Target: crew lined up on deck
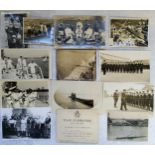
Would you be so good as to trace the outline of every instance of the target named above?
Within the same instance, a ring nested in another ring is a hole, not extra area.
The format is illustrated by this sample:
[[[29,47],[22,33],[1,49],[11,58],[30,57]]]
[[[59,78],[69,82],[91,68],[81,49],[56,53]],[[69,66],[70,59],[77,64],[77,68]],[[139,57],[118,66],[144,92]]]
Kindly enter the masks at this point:
[[[144,91],[145,90],[141,91],[133,91],[135,92],[128,91],[124,89],[122,93],[121,91],[121,105],[120,110],[128,110],[127,107],[127,105],[130,106],[146,110],[151,111],[153,111],[153,109],[154,95],[153,90],[149,91],[150,90]],[[117,105],[117,104],[120,94],[118,91],[119,90],[116,90],[113,95],[114,101],[114,106],[116,109]]]
[[[149,65],[144,65],[142,61],[132,61],[124,63],[124,62],[108,63],[105,59],[101,66],[102,71],[104,75],[109,72],[125,73],[140,73],[142,74],[144,69],[149,69]]]

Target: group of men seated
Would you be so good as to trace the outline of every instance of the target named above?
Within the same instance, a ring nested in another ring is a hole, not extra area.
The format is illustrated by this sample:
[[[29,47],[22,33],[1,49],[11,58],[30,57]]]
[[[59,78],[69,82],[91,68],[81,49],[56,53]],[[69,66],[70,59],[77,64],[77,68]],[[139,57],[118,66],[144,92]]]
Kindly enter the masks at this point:
[[[87,45],[96,44],[94,45],[99,44],[103,45],[105,44],[104,35],[103,29],[101,25],[100,26],[96,26],[100,24],[95,24],[95,22],[93,23],[94,24],[81,21],[77,21],[76,23],[66,23],[68,22],[61,23],[57,25],[56,36],[56,42],[59,44],[70,44],[74,45],[89,44]]]
[[[147,68],[145,69],[149,69],[149,65],[146,66],[148,67],[144,67],[144,65],[142,61],[132,61],[124,63],[122,62],[117,62],[109,63],[111,62],[106,62],[106,61],[105,59],[103,63],[102,63],[101,67],[103,74],[103,75],[107,75],[105,74],[109,72],[126,73],[140,73],[142,74],[144,69]]]
[[[4,56],[1,61],[2,65],[1,63],[2,69],[2,76],[3,78],[3,74],[9,74],[14,70],[16,70],[16,75],[17,79],[39,79],[43,78],[42,72],[40,66],[32,60],[29,64],[27,61],[27,58],[25,58],[21,56],[17,59],[17,62],[15,62],[9,57]]]
[[[41,37],[43,36],[44,38],[44,36],[49,37],[50,37],[52,29],[52,26],[48,24],[45,24],[41,23],[39,24],[31,24],[33,25],[29,24],[26,28],[25,33],[25,37],[26,39],[30,38]]]
[[[51,126],[51,119],[49,115],[45,117],[39,116],[33,116],[33,114],[26,115],[20,114],[15,113],[14,115],[13,113],[10,119],[8,116],[3,116],[2,124],[3,132],[3,138],[23,138],[45,138],[50,138]]]

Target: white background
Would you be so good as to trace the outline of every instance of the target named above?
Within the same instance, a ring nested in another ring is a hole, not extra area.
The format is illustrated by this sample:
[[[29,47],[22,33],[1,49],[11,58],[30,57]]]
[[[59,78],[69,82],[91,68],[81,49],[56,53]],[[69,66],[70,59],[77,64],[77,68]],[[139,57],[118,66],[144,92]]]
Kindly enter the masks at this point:
[[[102,0],[89,1],[77,0],[79,1],[67,0],[61,0],[63,1],[57,0],[54,1],[50,0],[1,0],[0,4],[0,8],[1,10],[5,10],[14,9],[14,10],[25,9],[29,10],[30,9],[37,9],[35,10],[43,9],[52,10],[57,9],[61,10],[66,9],[66,10],[70,9],[74,10],[75,9],[80,9],[78,10],[85,9],[92,9],[96,10],[97,9],[104,10],[108,9],[112,10],[115,9],[119,10],[124,9],[154,9],[154,0],[143,1],[141,0],[138,1],[134,0],[127,1],[123,0],[110,0],[106,1]],[[148,146],[144,145],[140,146],[124,146],[120,145],[115,146],[109,145],[111,146],[88,146],[84,145],[85,146],[35,146],[37,147],[32,146],[27,148],[23,146],[22,147],[4,146],[0,148],[0,154],[14,154],[12,153],[21,154],[27,154],[34,153],[38,155],[43,154],[68,154],[66,155],[73,154],[77,155],[82,154],[90,154],[88,155],[96,154],[94,155],[102,154],[106,154],[110,155],[113,154],[118,155],[116,154],[122,155],[127,154],[125,155],[138,154],[145,155],[147,154],[152,155],[155,151],[155,147],[153,146]],[[128,12],[124,12],[118,11],[124,16],[128,15],[131,16],[142,16],[149,16],[152,20],[150,35],[150,40],[151,46],[150,50],[154,51],[155,47],[154,41],[155,35],[155,12],[153,11],[149,12],[145,11],[140,12],[135,14],[135,11]],[[151,137],[155,139],[154,132],[155,134],[154,124],[152,124],[152,133]],[[105,122],[101,120],[102,125],[103,123],[103,128],[100,129],[103,133],[102,129],[104,129],[104,124]],[[116,15],[115,12],[110,12],[113,14],[111,15]],[[154,52],[151,53],[153,53],[152,59],[153,61],[154,56]],[[152,74],[152,78],[153,80],[154,75],[153,71]],[[154,64],[152,64],[152,68],[154,68]],[[104,136],[103,138],[100,139],[104,139]]]

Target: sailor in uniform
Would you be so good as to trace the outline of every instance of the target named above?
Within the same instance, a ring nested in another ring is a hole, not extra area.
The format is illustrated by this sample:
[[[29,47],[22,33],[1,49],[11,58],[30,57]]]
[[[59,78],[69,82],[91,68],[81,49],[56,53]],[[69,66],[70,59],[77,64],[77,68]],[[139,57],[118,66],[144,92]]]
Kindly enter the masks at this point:
[[[30,61],[32,62],[28,64],[28,70],[31,77],[33,79],[37,78],[36,71],[36,67],[38,67],[38,66],[34,61]]]
[[[76,28],[75,32],[76,34],[76,38],[78,39],[83,37],[83,23],[79,21],[79,22],[76,23]]]
[[[8,56],[7,62],[8,66],[7,66],[9,70],[13,69],[12,61]]]
[[[23,65],[22,60],[23,62],[23,58],[24,57],[20,56],[17,61],[17,77],[18,75],[20,79],[21,78],[23,70]]]
[[[64,31],[65,32],[65,36],[66,40],[65,38],[65,43],[72,44],[74,40],[73,39],[74,33],[68,24]]]

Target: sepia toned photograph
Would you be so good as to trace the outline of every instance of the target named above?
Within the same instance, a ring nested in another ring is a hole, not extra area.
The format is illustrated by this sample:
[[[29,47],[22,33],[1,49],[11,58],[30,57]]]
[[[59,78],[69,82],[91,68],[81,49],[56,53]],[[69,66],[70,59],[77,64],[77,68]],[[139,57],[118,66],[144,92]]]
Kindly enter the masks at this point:
[[[65,49],[67,50],[57,50],[56,55],[57,76],[57,80],[63,80],[88,81],[94,81],[96,78],[96,51],[94,50],[69,50]]]
[[[150,51],[102,51],[101,49],[100,54],[100,80],[106,82],[150,82]]]
[[[135,142],[143,142],[148,140],[148,126],[149,120],[147,114],[142,112],[112,112],[112,111],[108,113],[108,121],[107,119],[108,127],[108,140],[110,141]]]
[[[146,112],[150,114],[154,113],[153,112],[154,104],[154,92],[153,85],[151,85],[147,83],[104,83],[103,86],[103,109],[107,111],[107,110],[126,111],[133,111]]]
[[[100,47],[105,46],[106,35],[105,30],[105,17],[99,16],[56,16],[56,25],[55,42],[57,46],[64,46],[71,47],[69,46],[76,47],[97,47],[95,46]]]
[[[120,19],[111,19],[110,24],[111,28],[110,29],[110,46],[117,47],[148,47],[148,19],[131,19],[133,18],[129,19],[124,18]]]
[[[1,51],[1,62],[2,64],[1,69],[2,79],[22,80],[25,79],[47,79],[49,78],[50,66],[49,68],[50,62],[50,50],[46,49],[14,49],[12,50],[6,49],[2,50]]]
[[[2,83],[2,107],[5,108],[17,108],[34,107],[48,107],[49,105],[49,90],[48,81],[6,81]]]
[[[5,48],[26,48],[27,46],[23,44],[23,18],[26,17],[27,17],[27,13],[9,13],[5,12],[7,13],[3,13],[1,17],[3,22],[2,23],[2,47]]]
[[[24,18],[24,43],[27,44],[47,44],[52,45],[54,41],[54,21],[51,19],[38,19]]]
[[[44,109],[39,108],[35,108],[27,109],[23,108],[21,109],[4,109],[2,113],[2,138],[11,140],[12,139],[24,140],[39,139],[50,139],[51,137],[51,112],[49,108],[42,108]]]
[[[52,93],[52,97],[53,109],[58,109],[62,108],[67,109],[84,109],[99,108],[102,102],[102,84],[99,82],[78,82],[72,81],[74,82],[69,81],[65,82],[66,81],[54,81],[52,84],[53,88]]]

